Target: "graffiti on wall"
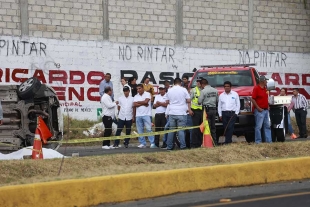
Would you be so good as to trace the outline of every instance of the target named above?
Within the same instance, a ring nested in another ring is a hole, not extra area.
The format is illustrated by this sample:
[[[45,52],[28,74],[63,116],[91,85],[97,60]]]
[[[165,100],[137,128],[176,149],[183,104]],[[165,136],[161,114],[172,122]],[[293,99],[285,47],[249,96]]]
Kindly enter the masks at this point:
[[[174,48],[169,47],[165,47],[143,46],[136,46],[136,48],[131,48],[134,46],[129,45],[125,45],[123,46],[119,46],[119,60],[120,60],[124,61],[135,60],[139,62],[149,62],[174,63],[174,58],[175,52]]]
[[[259,51],[255,51],[251,52],[242,50],[238,50],[239,54],[239,64],[242,64],[255,63],[260,67],[286,67],[286,64],[287,56],[285,53],[281,52],[273,52]]]
[[[41,42],[38,43],[34,42],[29,42],[24,40],[18,41],[20,40],[8,40],[0,39],[0,54],[8,56],[13,55],[21,56],[22,55],[31,55],[42,56],[46,56],[46,51],[47,47],[45,43]]]

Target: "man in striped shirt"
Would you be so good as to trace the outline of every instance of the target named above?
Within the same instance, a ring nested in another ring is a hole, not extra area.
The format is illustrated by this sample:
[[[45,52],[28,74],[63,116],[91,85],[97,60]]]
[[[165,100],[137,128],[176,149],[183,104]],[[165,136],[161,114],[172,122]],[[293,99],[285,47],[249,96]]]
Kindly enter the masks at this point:
[[[299,89],[298,88],[294,88],[293,90],[293,94],[292,101],[294,104],[294,109],[296,121],[299,129],[299,137],[297,138],[307,138],[308,135],[307,134],[306,121],[308,104],[307,100],[305,96],[299,93]]]

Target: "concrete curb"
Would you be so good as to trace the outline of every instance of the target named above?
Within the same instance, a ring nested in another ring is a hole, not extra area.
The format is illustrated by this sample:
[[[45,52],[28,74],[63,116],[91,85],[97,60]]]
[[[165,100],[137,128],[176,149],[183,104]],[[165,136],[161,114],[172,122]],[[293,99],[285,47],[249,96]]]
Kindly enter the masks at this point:
[[[45,206],[90,206],[102,203],[118,202],[155,197],[184,192],[205,190],[224,187],[239,186],[243,186],[281,181],[298,180],[310,178],[310,157],[296,158],[236,164],[184,169],[130,174],[108,176],[60,181],[12,186],[0,187],[0,202],[1,206],[9,207],[24,206],[22,207]]]

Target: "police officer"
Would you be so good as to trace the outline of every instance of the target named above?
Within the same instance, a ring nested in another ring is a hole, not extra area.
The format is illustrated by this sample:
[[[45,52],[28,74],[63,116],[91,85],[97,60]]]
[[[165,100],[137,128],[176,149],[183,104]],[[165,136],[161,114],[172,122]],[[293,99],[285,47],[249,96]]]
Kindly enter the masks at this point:
[[[205,108],[208,118],[209,125],[212,137],[215,145],[217,145],[218,141],[216,137],[216,133],[215,120],[217,112],[216,104],[217,104],[219,96],[218,95],[218,91],[214,88],[209,85],[208,86],[208,81],[205,79],[204,78],[201,82],[201,86],[203,89],[198,99],[198,103],[203,105]]]
[[[198,77],[196,81],[196,87],[191,89],[190,95],[191,99],[191,108],[193,112],[192,119],[192,125],[195,126],[200,125],[202,122],[202,105],[198,103],[198,97],[200,96],[201,92],[201,78]],[[195,128],[192,130],[191,141],[191,148],[196,148],[201,147],[202,143],[202,133],[199,128]]]

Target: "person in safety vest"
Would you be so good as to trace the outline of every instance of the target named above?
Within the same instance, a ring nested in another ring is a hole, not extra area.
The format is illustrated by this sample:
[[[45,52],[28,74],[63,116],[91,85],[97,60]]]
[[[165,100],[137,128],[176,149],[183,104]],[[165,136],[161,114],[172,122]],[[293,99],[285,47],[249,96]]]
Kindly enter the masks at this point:
[[[202,79],[198,77],[196,81],[196,85],[195,88],[192,88],[190,93],[191,103],[191,109],[193,112],[192,118],[192,122],[193,126],[201,125],[203,116],[202,118],[203,113],[202,108],[202,104],[200,104],[198,103],[198,99],[200,95],[201,91],[201,81]],[[196,148],[201,147],[202,143],[202,134],[199,128],[195,128],[192,130],[191,141],[191,148]]]

